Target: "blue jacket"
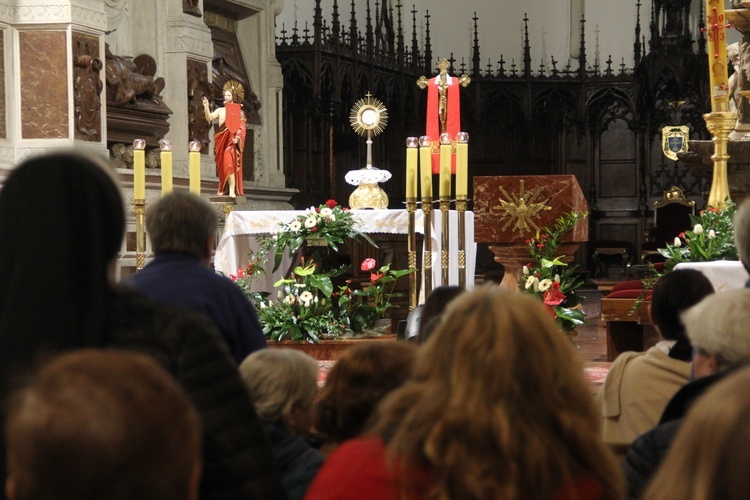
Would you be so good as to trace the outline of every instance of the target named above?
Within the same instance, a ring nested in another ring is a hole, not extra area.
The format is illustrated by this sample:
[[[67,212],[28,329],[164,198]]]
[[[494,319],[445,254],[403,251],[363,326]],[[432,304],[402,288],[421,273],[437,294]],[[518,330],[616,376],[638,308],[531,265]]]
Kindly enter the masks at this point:
[[[254,306],[232,281],[208,268],[194,257],[182,254],[169,253],[159,255],[141,270],[124,280],[125,284],[134,288],[157,302],[185,307],[198,312],[209,318],[217,327],[226,341],[233,357],[239,363],[249,354],[267,346]]]

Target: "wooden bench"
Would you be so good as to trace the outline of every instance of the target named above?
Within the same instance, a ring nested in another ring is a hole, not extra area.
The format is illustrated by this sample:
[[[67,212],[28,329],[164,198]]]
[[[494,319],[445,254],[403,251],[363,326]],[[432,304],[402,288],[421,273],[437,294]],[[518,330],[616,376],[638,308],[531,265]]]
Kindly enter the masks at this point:
[[[644,300],[634,312],[633,308],[638,299],[632,298],[612,298],[602,297],[601,302],[601,322],[606,323],[607,345],[607,361],[613,361],[621,353],[627,351],[645,351],[659,340],[659,335],[651,321],[649,308],[650,302]]]

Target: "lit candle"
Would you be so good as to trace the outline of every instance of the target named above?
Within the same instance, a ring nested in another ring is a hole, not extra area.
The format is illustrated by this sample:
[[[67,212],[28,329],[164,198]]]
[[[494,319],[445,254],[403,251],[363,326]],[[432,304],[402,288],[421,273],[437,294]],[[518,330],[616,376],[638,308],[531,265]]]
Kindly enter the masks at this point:
[[[406,192],[405,194],[407,199],[414,199],[417,195],[418,159],[418,139],[415,137],[408,137],[406,141],[407,150],[406,151]]]
[[[432,162],[430,138],[427,136],[422,136],[419,140],[420,179],[421,189],[421,199],[432,198]]]
[[[166,139],[159,140],[161,151],[160,155],[161,163],[162,189],[162,196],[173,191],[173,173],[172,166],[173,168],[172,157],[172,142]]]
[[[468,144],[469,134],[464,132],[457,133],[456,160],[456,197],[459,198],[461,197],[466,198],[468,185]]]
[[[134,191],[134,200],[145,200],[145,148],[146,144],[144,139],[136,139],[133,141],[134,167],[133,181]]]
[[[726,47],[726,24],[724,0],[706,0],[707,25],[705,29],[708,35],[708,60],[710,80],[710,93],[713,112],[724,112],[729,111],[729,92],[727,70]]]
[[[440,134],[440,162],[439,185],[439,196],[442,198],[450,198],[451,194],[451,168],[452,164],[451,149],[451,141],[450,134],[446,133]]]
[[[200,196],[201,188],[201,168],[200,153],[201,145],[199,141],[191,141],[189,144],[189,191]]]

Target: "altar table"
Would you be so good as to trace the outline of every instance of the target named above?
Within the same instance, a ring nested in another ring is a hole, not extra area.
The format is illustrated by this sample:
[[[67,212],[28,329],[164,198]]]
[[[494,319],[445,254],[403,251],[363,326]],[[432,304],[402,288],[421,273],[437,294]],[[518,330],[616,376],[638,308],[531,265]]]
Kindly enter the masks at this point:
[[[224,231],[217,245],[214,261],[215,269],[225,275],[235,274],[236,270],[246,264],[249,251],[257,249],[256,237],[267,235],[281,223],[287,223],[305,211],[232,211],[227,216]],[[408,214],[406,210],[379,209],[381,210],[351,210],[361,223],[357,229],[366,234],[377,233],[408,234]],[[476,244],[474,240],[474,212],[466,211],[466,278],[467,288],[473,287],[476,261]],[[441,239],[441,211],[433,211],[432,251],[433,287],[441,285],[440,251]],[[457,211],[450,211],[450,248],[449,285],[458,285],[458,244]],[[288,257],[274,274],[269,270],[265,281],[261,275],[255,285],[259,291],[273,291],[273,286],[289,263]],[[422,210],[416,210],[416,232],[423,234],[424,221]],[[423,253],[423,249],[418,249],[420,257]]]

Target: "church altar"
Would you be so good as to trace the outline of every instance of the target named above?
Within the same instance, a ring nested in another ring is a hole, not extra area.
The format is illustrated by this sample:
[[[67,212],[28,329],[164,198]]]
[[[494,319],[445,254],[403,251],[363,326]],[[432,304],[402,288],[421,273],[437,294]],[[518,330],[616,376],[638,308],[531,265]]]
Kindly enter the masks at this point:
[[[745,287],[745,283],[750,279],[750,276],[740,261],[723,261],[697,262],[686,262],[678,263],[674,268],[675,270],[682,269],[693,269],[702,272],[711,282],[716,292],[741,289]]]
[[[223,234],[218,242],[214,258],[214,266],[217,271],[228,276],[247,263],[247,255],[252,250],[257,250],[256,237],[270,234],[279,224],[290,221],[294,217],[305,213],[303,211],[233,211],[227,215]],[[380,210],[354,210],[350,211],[362,222],[358,228],[362,232],[368,234],[377,233],[408,234],[408,214],[406,210],[378,209]],[[473,288],[476,259],[476,244],[474,240],[474,212],[466,211],[466,280],[468,288]],[[441,224],[442,220],[440,211],[434,211],[432,225],[432,253],[433,285],[439,287],[441,277],[440,258]],[[458,247],[457,212],[452,210],[449,214],[450,222],[450,248],[449,285],[458,285]],[[289,260],[287,256],[275,273],[271,273],[272,263],[268,266],[266,279],[260,276],[256,284],[259,291],[273,291],[273,285],[280,277],[288,265]],[[416,210],[416,232],[423,235],[424,221],[422,210]],[[418,269],[423,283],[423,269]],[[420,292],[420,303],[424,300]]]

